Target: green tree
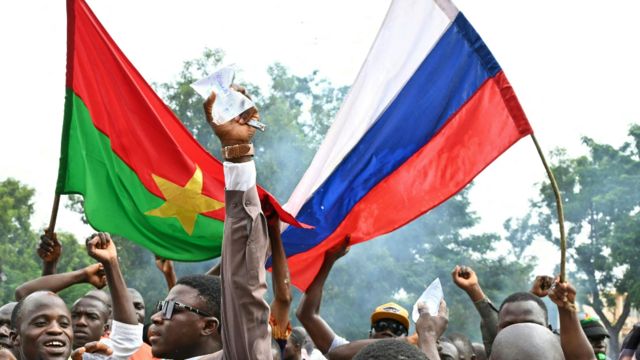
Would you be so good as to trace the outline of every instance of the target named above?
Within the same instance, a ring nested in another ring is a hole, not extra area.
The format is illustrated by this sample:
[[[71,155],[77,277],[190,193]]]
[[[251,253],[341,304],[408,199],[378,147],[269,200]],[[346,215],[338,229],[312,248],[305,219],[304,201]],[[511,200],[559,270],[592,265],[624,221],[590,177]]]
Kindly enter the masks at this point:
[[[471,266],[477,272],[487,296],[499,303],[507,294],[528,289],[532,265],[529,261],[520,261],[501,255],[490,257],[485,254],[495,251],[499,237],[495,234],[484,234],[469,235],[469,230],[481,220],[470,210],[467,189],[408,225],[378,239],[354,247],[348,255],[338,261],[327,282],[325,290],[325,301],[322,308],[323,315],[340,335],[353,339],[366,337],[369,329],[371,311],[377,306],[393,300],[411,311],[413,304],[430,282],[436,278],[440,279],[450,313],[448,332],[462,332],[476,341],[482,340],[479,329],[480,319],[466,294],[453,283],[450,274],[455,265],[461,264]]]
[[[562,150],[554,151],[554,164],[552,168],[561,190],[565,213],[565,221],[569,251],[567,255],[578,271],[573,277],[582,290],[580,300],[594,309],[611,335],[610,355],[616,357],[619,346],[619,335],[632,307],[638,308],[640,304],[640,282],[635,265],[640,257],[638,242],[640,223],[638,212],[640,208],[640,126],[634,124],[628,132],[632,140],[617,148],[606,144],[601,144],[590,138],[583,136],[582,141],[589,151],[587,155],[571,158]],[[540,200],[533,203],[538,221],[538,234],[558,245],[559,240],[552,231],[556,226],[555,201],[550,185],[547,181],[540,186]],[[616,294],[626,295],[622,311],[614,320],[605,316],[605,308],[613,306]]]
[[[16,180],[10,178],[0,182],[0,274],[0,303],[13,302],[15,288],[20,284],[38,275],[40,270],[35,252],[36,246],[36,238],[30,227],[30,218],[33,212],[32,198],[34,193],[33,189],[22,184]]]
[[[0,274],[0,304],[13,301],[15,289],[23,283],[40,276],[42,269],[42,263],[36,252],[39,235],[32,230],[30,224],[30,219],[33,213],[32,198],[34,194],[33,189],[20,183],[19,181],[9,178],[0,183]],[[92,259],[87,256],[83,248],[71,234],[59,233],[58,237],[63,247],[63,255],[58,265],[58,272],[65,272],[82,268],[92,263]],[[87,290],[90,286],[75,286],[61,293],[61,297],[69,304]]]

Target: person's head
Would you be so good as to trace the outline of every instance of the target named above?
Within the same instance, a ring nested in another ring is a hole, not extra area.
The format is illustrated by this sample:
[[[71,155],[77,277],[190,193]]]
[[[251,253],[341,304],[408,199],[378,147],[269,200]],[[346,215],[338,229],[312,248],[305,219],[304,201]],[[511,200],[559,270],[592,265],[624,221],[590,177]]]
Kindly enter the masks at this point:
[[[393,339],[384,339],[370,344],[361,349],[353,358],[353,360],[392,360],[396,359],[409,360],[426,360],[427,358],[425,354],[420,351],[417,347],[406,342]]]
[[[476,356],[476,360],[487,360],[487,356],[486,352],[485,347],[483,344],[479,343],[472,343],[473,349]]]
[[[409,328],[409,319],[408,312],[405,308],[395,303],[391,302],[378,306],[371,315],[371,327],[369,337],[372,338],[390,338],[407,335]]]
[[[92,295],[85,295],[79,299],[72,305],[71,312],[71,316],[72,320],[74,337],[73,349],[84,346],[87,342],[99,341],[107,329],[109,319],[111,314],[110,307],[99,298]]]
[[[548,314],[546,306],[542,300],[537,296],[528,292],[519,292],[511,295],[505,299],[500,307],[499,315],[498,330],[499,331],[513,324],[522,323],[532,323],[540,325],[544,327],[548,327]]]
[[[454,344],[448,338],[442,337],[438,340],[438,350],[441,360],[458,360],[459,356],[458,350]]]
[[[449,339],[458,350],[458,359],[463,360],[473,360],[476,358],[474,353],[472,344],[468,337],[460,333],[453,333],[448,335]]]
[[[58,359],[63,360],[68,359],[72,349],[73,334],[71,322],[71,315],[64,302],[59,296],[54,293],[45,291],[38,291],[29,295],[16,305],[12,313],[12,323],[15,327],[14,344],[18,348],[22,359],[54,360]]]
[[[127,288],[128,291],[134,306],[136,312],[138,323],[144,324],[145,314],[145,303],[143,298],[141,294],[137,290],[132,288]]]
[[[10,302],[0,307],[0,348],[5,348],[11,350],[13,349],[13,342],[11,338],[12,332],[14,328],[11,322],[11,315],[15,306],[16,306],[17,302]]]
[[[110,294],[105,291],[97,289],[92,289],[87,292],[84,296],[97,298],[107,305],[110,311],[111,311],[112,305],[111,298]]]
[[[299,360],[301,356],[302,349],[305,345],[307,337],[307,333],[303,327],[294,327],[291,332],[284,350],[283,359],[286,360]]]
[[[550,360],[564,360],[564,356],[560,343],[559,338],[547,328],[534,323],[517,323],[502,329],[498,334],[493,343],[490,359],[495,360],[537,360],[541,359]]]
[[[602,324],[595,318],[588,318],[580,321],[581,326],[584,332],[591,344],[595,354],[607,354],[609,334]]]
[[[188,358],[211,353],[220,350],[220,319],[221,285],[220,278],[216,276],[204,275],[192,275],[181,278],[169,292],[165,300],[160,302],[156,308],[156,313],[151,316],[152,324],[149,329],[149,340],[151,344],[153,356],[160,358]]]

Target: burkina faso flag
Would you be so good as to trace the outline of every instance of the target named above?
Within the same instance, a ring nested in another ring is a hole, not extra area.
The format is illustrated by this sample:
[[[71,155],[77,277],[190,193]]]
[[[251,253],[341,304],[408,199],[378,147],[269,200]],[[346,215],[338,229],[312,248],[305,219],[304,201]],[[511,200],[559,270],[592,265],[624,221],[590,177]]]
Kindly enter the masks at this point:
[[[146,82],[121,51],[95,16],[84,0],[67,0],[68,38],[65,110],[57,194],[83,194],[86,217],[93,228],[123,236],[149,249],[159,256],[180,261],[199,261],[220,256],[224,215],[224,178],[222,165],[201,146]],[[292,216],[286,213],[268,193],[259,188],[262,200],[272,202],[283,221],[300,226]]]

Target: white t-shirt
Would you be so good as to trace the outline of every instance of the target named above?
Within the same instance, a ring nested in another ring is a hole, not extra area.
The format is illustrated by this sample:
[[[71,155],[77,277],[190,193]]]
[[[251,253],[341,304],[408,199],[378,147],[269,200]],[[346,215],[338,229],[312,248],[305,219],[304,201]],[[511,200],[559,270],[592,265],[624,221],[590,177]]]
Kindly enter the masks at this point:
[[[327,352],[327,353],[340,346],[347,344],[351,343],[350,342],[344,338],[337,335],[335,335],[335,336],[333,339],[329,349]]]
[[[123,323],[113,320],[111,325],[110,338],[101,338],[100,342],[105,344],[113,350],[113,353],[110,357],[110,359],[119,359],[126,360],[138,350],[142,344],[143,324],[137,324],[135,325]]]

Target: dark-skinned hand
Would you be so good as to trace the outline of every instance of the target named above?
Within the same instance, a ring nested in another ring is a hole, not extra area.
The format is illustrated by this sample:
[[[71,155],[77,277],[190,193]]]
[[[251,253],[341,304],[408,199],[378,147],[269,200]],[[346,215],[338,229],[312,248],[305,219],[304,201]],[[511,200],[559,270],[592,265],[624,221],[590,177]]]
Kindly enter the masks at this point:
[[[113,261],[117,261],[117,252],[116,247],[109,234],[101,232],[101,233],[94,234],[87,239],[85,244],[86,244],[87,253],[93,258],[103,264],[108,263]]]
[[[62,249],[62,244],[58,241],[56,232],[49,232],[47,228],[44,233],[40,238],[40,240],[37,251],[38,256],[45,262],[53,263],[57,263],[61,255]]]
[[[257,130],[253,127],[246,124],[250,120],[259,120],[260,118],[258,111],[254,106],[231,120],[222,124],[218,125],[213,122],[212,110],[216,99],[216,94],[212,92],[203,105],[206,118],[208,122],[213,129],[216,135],[220,140],[223,147],[227,146],[250,143]],[[237,85],[233,84],[231,88],[248,97],[246,89]]]
[[[93,341],[95,342],[90,342],[81,347],[78,348],[72,352],[70,358],[73,360],[83,360],[83,353],[93,353],[110,356],[114,351],[105,344],[98,341]]]
[[[554,277],[543,275],[538,275],[535,279],[530,292],[534,294],[539,297],[544,297],[548,295],[554,281]]]

